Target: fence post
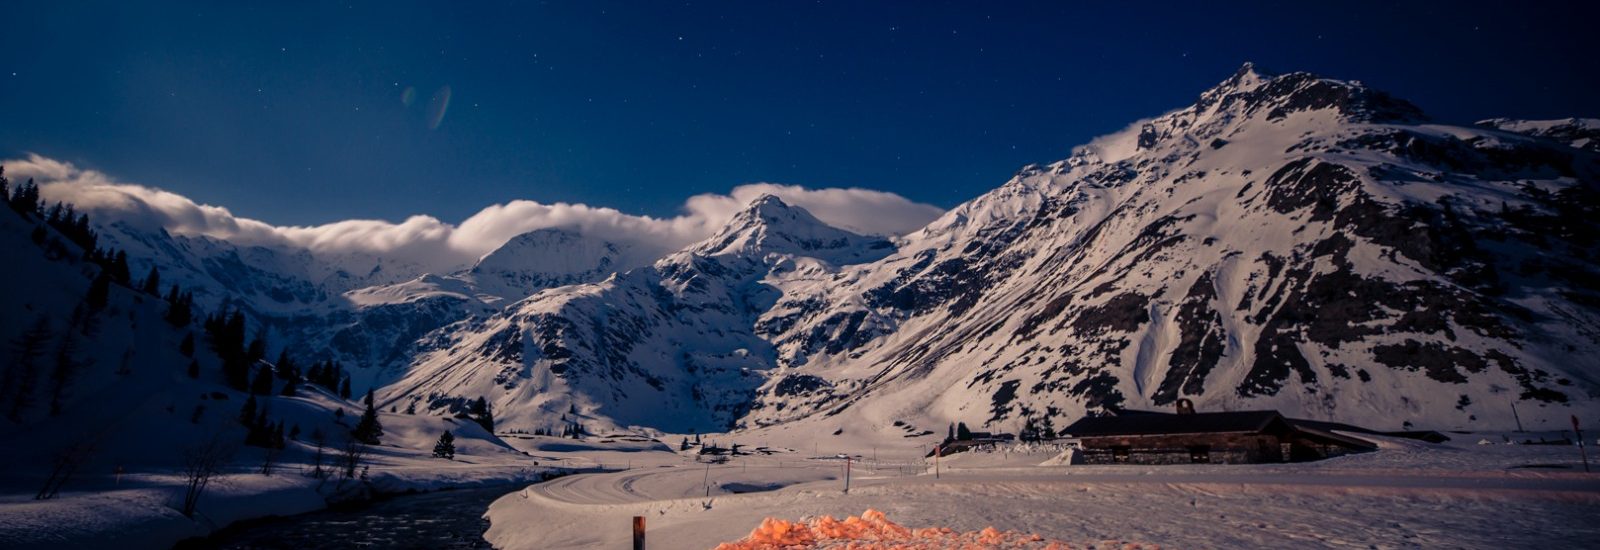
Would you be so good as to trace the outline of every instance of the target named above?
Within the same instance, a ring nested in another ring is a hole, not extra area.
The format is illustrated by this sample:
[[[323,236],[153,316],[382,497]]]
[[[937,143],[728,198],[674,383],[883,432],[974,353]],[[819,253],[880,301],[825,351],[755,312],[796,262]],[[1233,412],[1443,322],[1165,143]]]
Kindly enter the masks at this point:
[[[632,533],[633,547],[634,550],[645,550],[645,516],[633,516],[633,529]]]
[[[1588,462],[1583,433],[1582,433],[1578,417],[1575,414],[1571,416],[1571,420],[1575,433],[1582,458],[1585,473],[1590,472],[1590,467]]]
[[[845,459],[845,494],[850,494],[850,457],[846,456]]]

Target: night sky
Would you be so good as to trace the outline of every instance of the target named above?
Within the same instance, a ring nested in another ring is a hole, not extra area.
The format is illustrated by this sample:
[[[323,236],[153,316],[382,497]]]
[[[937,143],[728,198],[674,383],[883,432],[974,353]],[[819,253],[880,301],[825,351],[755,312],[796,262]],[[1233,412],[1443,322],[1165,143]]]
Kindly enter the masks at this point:
[[[1065,158],[1071,147],[1140,119],[1183,106],[1248,60],[1275,71],[1305,70],[1365,82],[1412,101],[1441,121],[1463,123],[1494,116],[1537,118],[1600,116],[1600,61],[1592,33],[1600,14],[1595,2],[1361,3],[1333,8],[1314,3],[1262,3],[1219,8],[1204,4],[1046,3],[694,2],[435,3],[323,5],[6,1],[0,38],[0,159],[37,153],[172,191],[276,224],[311,224],[350,218],[396,219],[421,212],[456,221],[487,205],[518,198],[609,206],[636,214],[672,215],[688,196],[761,180],[814,187],[857,186],[889,191],[946,208],[994,188],[1021,165]]]

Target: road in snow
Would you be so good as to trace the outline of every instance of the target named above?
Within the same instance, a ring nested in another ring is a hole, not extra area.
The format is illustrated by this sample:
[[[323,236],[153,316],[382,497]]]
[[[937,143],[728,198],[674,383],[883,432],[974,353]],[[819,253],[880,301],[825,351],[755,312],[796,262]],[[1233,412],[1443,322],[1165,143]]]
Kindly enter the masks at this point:
[[[781,457],[743,457],[724,465],[668,465],[621,472],[572,476],[529,488],[496,501],[487,513],[493,524],[485,537],[501,548],[627,547],[632,515],[647,516],[650,548],[707,548],[743,537],[767,516],[793,520],[822,513],[839,517],[876,509],[908,527],[948,526],[963,531],[991,526],[1084,543],[1112,540],[1148,542],[1175,548],[1213,547],[1226,548],[1303,547],[1354,548],[1437,547],[1492,548],[1592,546],[1600,539],[1600,526],[1592,521],[1600,507],[1600,474],[1581,474],[1573,448],[1561,447],[1492,446],[1480,450],[1387,441],[1383,452],[1316,463],[1284,465],[1100,466],[1015,467],[1015,463],[1042,462],[1048,455],[970,455],[953,457],[942,475],[902,475],[904,466],[873,470],[868,464],[855,471],[850,494],[844,494],[839,461]],[[729,489],[764,485],[777,490],[732,494]],[[1562,468],[1517,468],[1530,464]]]

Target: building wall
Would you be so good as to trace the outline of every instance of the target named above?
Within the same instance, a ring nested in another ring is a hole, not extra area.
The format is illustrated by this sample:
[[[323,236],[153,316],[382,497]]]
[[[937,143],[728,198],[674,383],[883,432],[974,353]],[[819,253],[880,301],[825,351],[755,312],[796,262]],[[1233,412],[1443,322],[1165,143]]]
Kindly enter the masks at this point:
[[[1204,446],[1209,463],[1231,464],[1281,462],[1285,460],[1282,442],[1277,436],[1248,433],[1198,434],[1138,437],[1133,436],[1087,437],[1079,439],[1080,448],[1073,461],[1085,464],[1186,464],[1194,462],[1191,448]],[[1118,448],[1126,448],[1126,459],[1119,456]]]

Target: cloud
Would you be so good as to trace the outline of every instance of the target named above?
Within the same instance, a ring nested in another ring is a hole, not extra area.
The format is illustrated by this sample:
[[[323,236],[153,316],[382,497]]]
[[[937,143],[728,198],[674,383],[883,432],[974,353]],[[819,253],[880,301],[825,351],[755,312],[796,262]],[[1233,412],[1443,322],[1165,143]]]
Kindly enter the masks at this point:
[[[24,159],[0,161],[13,181],[36,179],[46,200],[70,203],[103,221],[119,221],[151,230],[160,228],[177,235],[213,237],[238,244],[305,248],[318,256],[367,255],[398,259],[435,272],[460,267],[490,252],[516,235],[543,228],[564,228],[663,254],[710,236],[739,210],[766,193],[808,210],[824,222],[856,232],[897,236],[920,228],[943,212],[938,207],[914,202],[893,193],[857,188],[810,189],[798,186],[763,183],[742,185],[725,194],[702,194],[687,198],[680,215],[668,218],[632,215],[611,208],[577,204],[517,200],[489,206],[455,225],[427,215],[414,215],[398,223],[382,220],[347,220],[313,226],[276,226],[263,221],[235,216],[225,207],[200,204],[184,196],[148,186],[117,181],[105,174],[31,153]]]

